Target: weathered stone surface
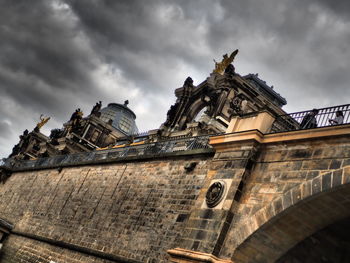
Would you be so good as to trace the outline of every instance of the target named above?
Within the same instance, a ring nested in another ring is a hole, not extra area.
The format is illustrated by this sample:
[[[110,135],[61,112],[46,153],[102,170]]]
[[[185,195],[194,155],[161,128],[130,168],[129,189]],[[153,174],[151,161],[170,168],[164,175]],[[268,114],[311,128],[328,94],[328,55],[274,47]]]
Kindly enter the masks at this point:
[[[1,258],[0,257],[2,263],[23,262],[65,262],[70,263],[85,262],[102,263],[106,263],[119,262],[114,260],[109,260],[93,256],[85,255],[81,253],[77,252],[73,252],[72,250],[63,248],[53,245],[31,239],[13,235],[11,235],[4,244],[3,250],[6,253],[2,253]]]
[[[230,229],[220,255],[224,258],[235,254],[231,251],[247,238],[258,229],[264,229],[264,224],[270,225],[269,220],[276,218],[287,210],[292,209],[295,205],[300,206],[303,200],[313,200],[308,198],[317,195],[323,192],[350,182],[349,175],[348,147],[345,147],[344,139],[336,140],[331,138],[318,141],[306,141],[302,143],[292,142],[281,145],[275,144],[263,147],[258,159],[251,172],[240,202],[238,206]],[[337,205],[337,201],[322,199],[316,204],[323,211],[330,209],[335,211],[333,215],[329,213],[319,215],[319,211],[312,206],[306,206],[300,208],[296,218],[292,219],[289,223],[285,222],[277,228],[284,233],[278,233],[277,236],[288,236],[296,240],[304,235],[303,231],[296,233],[295,229],[304,224],[308,231],[316,225],[321,225],[332,217],[336,218],[339,214],[339,210],[335,209]],[[254,256],[249,255],[246,259],[238,262],[260,262],[253,260]],[[258,239],[254,244],[263,243],[263,239]],[[243,255],[237,254],[236,260]],[[290,240],[292,245],[297,241]],[[245,255],[249,254],[245,248]]]
[[[4,184],[0,185],[0,208],[1,216],[15,225],[14,231],[35,235],[48,241],[56,241],[73,246],[72,250],[18,236],[10,236],[3,249],[5,262],[22,262],[30,262],[47,263],[47,255],[56,255],[57,251],[66,255],[64,259],[57,256],[58,262],[109,262],[97,255],[112,255],[123,260],[134,260],[138,262],[167,262],[166,250],[179,247],[213,255],[223,259],[233,257],[247,263],[251,260],[262,260],[261,251],[265,250],[277,257],[282,245],[292,246],[307,233],[342,215],[350,205],[349,190],[343,189],[350,181],[350,165],[347,145],[343,139],[324,139],[300,142],[272,143],[259,147],[235,143],[232,149],[223,148],[214,155],[176,155],[145,159],[134,158],[116,162],[109,162],[67,167],[60,169],[30,170],[13,173]],[[217,208],[210,209],[204,206],[206,192],[213,180],[226,180],[230,182],[223,205]],[[198,163],[193,171],[185,171],[184,166],[192,161]],[[236,254],[235,249],[244,247],[246,241],[251,242],[241,254]],[[87,249],[92,253],[88,255],[83,251],[74,251],[73,247]],[[38,160],[37,163],[50,164],[49,160]],[[20,253],[26,248],[32,253]],[[250,258],[251,253],[258,255]],[[342,150],[336,150],[339,144]]]
[[[184,163],[190,159],[179,158],[171,161],[156,161],[65,168],[61,171],[53,170],[46,170],[18,173],[13,174],[6,183],[0,187],[0,204],[1,216],[14,224],[17,231],[33,234],[53,240],[59,240],[96,251],[117,255],[142,262],[153,259],[159,262],[164,261],[166,250],[177,246],[177,238],[183,234],[183,227],[203,185],[208,168],[206,157],[190,158],[198,163],[193,173],[187,173],[184,168]],[[200,239],[206,238],[204,230],[197,230],[196,237]],[[210,212],[205,215],[213,219],[219,216],[211,216]]]

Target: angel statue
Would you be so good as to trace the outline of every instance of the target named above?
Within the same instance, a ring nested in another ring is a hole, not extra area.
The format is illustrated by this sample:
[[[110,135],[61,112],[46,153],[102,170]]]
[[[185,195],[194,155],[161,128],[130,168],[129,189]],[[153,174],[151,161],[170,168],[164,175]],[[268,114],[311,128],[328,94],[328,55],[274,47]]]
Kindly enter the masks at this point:
[[[40,116],[40,122],[38,122],[35,128],[35,131],[39,131],[41,127],[43,127],[50,119],[50,117],[46,117],[46,119],[42,113]]]
[[[215,70],[214,68],[213,72],[218,73],[222,75],[227,67],[228,66],[232,63],[234,59],[238,52],[238,49],[236,49],[236,50],[232,52],[230,56],[229,56],[226,54],[223,55],[223,58],[221,62],[216,62],[214,58],[215,66]]]

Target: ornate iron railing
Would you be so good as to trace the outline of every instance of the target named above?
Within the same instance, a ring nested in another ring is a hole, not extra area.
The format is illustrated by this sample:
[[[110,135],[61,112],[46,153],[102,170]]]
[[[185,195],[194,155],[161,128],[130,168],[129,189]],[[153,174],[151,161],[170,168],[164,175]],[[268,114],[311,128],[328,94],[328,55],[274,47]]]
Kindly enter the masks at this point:
[[[132,137],[144,137],[149,135],[149,131],[143,131],[141,132],[136,133],[132,134],[131,134],[125,137],[125,138]]]
[[[114,148],[102,151],[100,152],[109,153],[113,154],[115,156],[119,156],[123,157],[128,156],[153,155],[156,155],[181,151],[185,151],[197,149],[203,149],[212,148],[209,144],[209,136],[207,135],[205,136],[201,136],[182,138],[168,138],[168,140],[151,143],[146,143],[139,145],[132,145],[124,147],[118,148]]]
[[[107,149],[81,153],[65,155],[61,155],[33,160],[25,160],[17,161],[11,158],[1,160],[0,166],[16,170],[22,170],[38,168],[69,166],[110,160],[110,161],[127,158],[154,157],[171,154],[172,153],[203,149],[208,149],[212,148],[209,144],[209,135],[199,136],[187,138],[178,138],[174,139],[170,138],[166,141],[162,141],[150,143],[145,143],[138,145],[132,145]]]
[[[350,104],[345,104],[347,105],[342,105],[324,108],[317,109],[318,113],[314,117],[313,121],[314,125],[301,125],[308,114],[311,114],[313,110],[310,110],[301,112],[297,112],[278,116],[272,126],[271,133],[290,131],[302,129],[307,129],[324,127],[328,126],[341,125],[350,123]],[[341,111],[343,115],[343,122],[339,124],[331,123],[330,120],[336,119],[336,112]]]

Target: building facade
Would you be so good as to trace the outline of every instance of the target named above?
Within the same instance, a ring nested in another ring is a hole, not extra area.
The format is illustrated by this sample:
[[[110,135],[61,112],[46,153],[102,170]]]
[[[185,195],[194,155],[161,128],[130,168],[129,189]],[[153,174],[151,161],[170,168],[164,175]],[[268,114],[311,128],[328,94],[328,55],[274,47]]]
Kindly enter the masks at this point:
[[[66,154],[52,154],[48,157],[27,160],[12,158],[4,160],[1,167],[0,204],[1,262],[43,262],[47,263],[76,262],[283,262],[349,262],[350,256],[348,231],[350,211],[350,144],[349,105],[320,109],[314,119],[318,127],[303,128],[302,122],[312,111],[290,114],[285,113],[281,108],[287,101],[255,75],[240,76],[223,57],[224,71],[220,65],[205,81],[197,85],[188,77],[183,86],[175,90],[176,102],[168,111],[166,121],[160,128],[146,133],[117,136],[113,143],[88,150]],[[330,125],[328,121],[340,110],[344,113],[344,124]],[[113,126],[113,118],[103,120],[108,114],[99,108],[103,122]]]

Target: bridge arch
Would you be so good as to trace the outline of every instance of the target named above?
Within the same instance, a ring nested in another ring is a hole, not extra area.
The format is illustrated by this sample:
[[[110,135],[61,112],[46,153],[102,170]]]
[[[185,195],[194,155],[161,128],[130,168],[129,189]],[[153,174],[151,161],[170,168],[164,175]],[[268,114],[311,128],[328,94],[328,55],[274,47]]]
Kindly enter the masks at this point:
[[[350,167],[347,167],[323,174],[291,189],[257,212],[251,218],[236,226],[233,232],[235,239],[233,246],[237,248],[233,252],[232,260],[236,263],[261,262],[275,262],[289,250],[297,244],[323,228],[350,216]]]

